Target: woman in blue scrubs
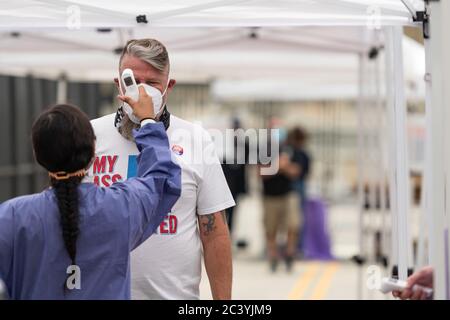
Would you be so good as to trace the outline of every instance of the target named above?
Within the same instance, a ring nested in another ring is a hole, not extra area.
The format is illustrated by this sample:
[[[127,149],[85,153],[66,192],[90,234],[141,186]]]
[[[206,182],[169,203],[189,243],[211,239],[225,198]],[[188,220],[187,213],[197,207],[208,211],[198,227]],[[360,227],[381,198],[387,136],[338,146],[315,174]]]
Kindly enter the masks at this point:
[[[138,177],[114,184],[111,188],[102,188],[95,185],[81,182],[93,158],[95,149],[95,136],[88,118],[78,108],[67,105],[58,105],[41,114],[32,126],[32,140],[36,161],[49,172],[51,187],[40,193],[12,199],[0,205],[0,278],[4,280],[10,297],[14,299],[130,299],[130,273],[129,260],[130,252],[151,236],[179,197],[181,190],[181,169],[172,160],[167,136],[162,123],[155,123],[152,101],[141,87],[139,101],[126,100],[133,107],[135,115],[141,119],[141,128],[133,133],[140,153],[138,160]]]

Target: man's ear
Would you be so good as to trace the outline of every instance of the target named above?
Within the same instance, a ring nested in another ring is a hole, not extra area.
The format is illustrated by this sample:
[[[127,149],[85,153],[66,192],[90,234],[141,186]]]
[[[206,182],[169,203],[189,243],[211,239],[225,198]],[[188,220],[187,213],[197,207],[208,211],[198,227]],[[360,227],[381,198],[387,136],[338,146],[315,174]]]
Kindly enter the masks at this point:
[[[117,78],[115,78],[113,79],[117,89],[118,90],[120,94],[122,94],[120,88],[119,79]]]
[[[170,79],[168,86],[168,91],[171,91],[175,85],[176,84],[176,80],[174,79]]]

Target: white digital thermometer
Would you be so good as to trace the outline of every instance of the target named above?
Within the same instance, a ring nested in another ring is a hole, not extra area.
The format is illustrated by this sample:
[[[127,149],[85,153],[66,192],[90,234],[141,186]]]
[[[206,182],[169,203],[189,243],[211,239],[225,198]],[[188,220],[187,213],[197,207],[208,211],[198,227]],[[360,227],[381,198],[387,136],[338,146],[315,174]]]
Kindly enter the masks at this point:
[[[128,68],[123,71],[121,76],[122,80],[122,84],[124,84],[125,88],[124,92],[121,94],[125,94],[134,100],[137,101],[139,97],[139,91],[138,86],[134,77],[133,71]]]
[[[400,280],[391,278],[383,278],[381,284],[380,291],[385,294],[394,291],[403,291],[407,286],[407,282],[405,281]],[[428,298],[432,297],[433,291],[433,289],[418,285],[414,285],[412,289],[413,291],[418,290],[420,289],[426,293]]]
[[[133,71],[127,67],[122,73],[121,78],[121,82],[125,87],[125,91],[120,93],[129,97],[135,101],[138,101],[139,97],[139,91],[138,86],[134,77]],[[133,113],[133,109],[128,104],[124,102],[123,107],[125,112],[128,116],[131,121],[137,124],[141,122]]]

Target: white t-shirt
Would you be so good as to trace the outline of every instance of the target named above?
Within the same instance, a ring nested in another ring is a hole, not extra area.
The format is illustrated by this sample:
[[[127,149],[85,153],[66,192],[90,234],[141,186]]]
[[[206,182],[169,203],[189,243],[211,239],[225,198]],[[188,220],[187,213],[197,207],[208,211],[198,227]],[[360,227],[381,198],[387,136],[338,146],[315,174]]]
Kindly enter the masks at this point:
[[[169,127],[167,131],[171,150],[182,170],[182,189],[181,196],[160,226],[155,234],[131,253],[131,291],[133,299],[199,299],[199,285],[201,278],[201,265],[202,249],[197,222],[197,215],[204,215],[214,213],[235,205],[222,170],[219,160],[215,152],[214,144],[208,132],[199,126],[171,115]],[[107,187],[115,182],[135,176],[137,167],[136,158],[139,153],[135,143],[122,137],[114,125],[115,113],[91,121],[96,135],[96,158],[88,173],[86,180]]]

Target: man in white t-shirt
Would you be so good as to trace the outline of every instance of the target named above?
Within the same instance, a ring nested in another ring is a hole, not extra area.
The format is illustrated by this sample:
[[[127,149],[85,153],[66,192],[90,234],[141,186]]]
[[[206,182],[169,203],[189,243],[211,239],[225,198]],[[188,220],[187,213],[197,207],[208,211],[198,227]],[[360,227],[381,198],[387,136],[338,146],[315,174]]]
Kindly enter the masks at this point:
[[[224,176],[210,136],[203,128],[170,114],[165,104],[168,96],[177,82],[169,77],[170,65],[167,50],[159,41],[153,39],[129,40],[122,53],[119,64],[119,75],[127,68],[131,69],[138,84],[145,84],[157,89],[162,96],[161,112],[157,113],[157,120],[164,123],[174,157],[182,168],[182,191],[181,196],[158,229],[156,234],[131,253],[132,299],[199,299],[199,285],[201,277],[201,259],[203,255],[212,293],[213,299],[231,299],[232,270],[231,243],[224,210],[235,205]],[[112,183],[136,176],[136,155],[139,153],[132,139],[132,130],[139,126],[132,121],[133,115],[128,115],[126,108],[122,107],[117,112],[91,121],[96,135],[96,159],[89,170],[88,179],[101,186],[109,187]],[[119,78],[114,80],[123,93],[124,85]],[[153,97],[154,105],[157,99]]]

